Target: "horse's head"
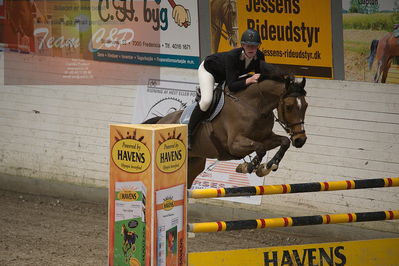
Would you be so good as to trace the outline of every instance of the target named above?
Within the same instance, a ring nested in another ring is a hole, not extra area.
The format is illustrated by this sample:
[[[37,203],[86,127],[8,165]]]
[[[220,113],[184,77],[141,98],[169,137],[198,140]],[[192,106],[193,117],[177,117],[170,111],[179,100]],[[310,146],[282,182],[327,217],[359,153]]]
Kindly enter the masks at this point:
[[[235,9],[235,3],[231,0],[227,1],[226,2],[226,6],[224,14],[224,22],[226,29],[228,37],[228,40],[231,47],[237,47],[238,41],[238,36],[237,17],[237,13]]]
[[[305,113],[308,105],[305,99],[306,93],[304,89],[306,81],[304,77],[301,82],[296,82],[292,77],[286,78],[286,92],[282,96],[279,103],[278,108],[278,119],[280,123],[286,131],[290,136],[292,144],[297,148],[301,148],[305,143],[307,138],[304,126]]]

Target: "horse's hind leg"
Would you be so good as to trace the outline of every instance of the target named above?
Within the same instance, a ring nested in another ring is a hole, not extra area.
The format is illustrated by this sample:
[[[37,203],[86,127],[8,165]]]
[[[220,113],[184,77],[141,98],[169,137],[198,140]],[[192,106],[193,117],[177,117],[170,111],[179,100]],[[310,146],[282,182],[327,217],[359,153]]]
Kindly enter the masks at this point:
[[[189,157],[188,164],[188,173],[187,188],[190,189],[196,177],[203,171],[205,167],[206,160],[205,158],[195,157]]]
[[[390,58],[386,63],[382,69],[382,72],[381,83],[386,83],[386,81],[388,73],[390,67],[392,62],[392,58]]]
[[[385,83],[389,67],[390,67],[390,60],[385,55],[378,60],[378,64],[376,73],[374,78],[374,82],[377,83]]]
[[[376,73],[375,73],[374,77],[374,81],[375,83],[379,83],[379,82],[382,72],[381,67],[382,69],[381,64],[381,62],[379,61],[377,65]]]

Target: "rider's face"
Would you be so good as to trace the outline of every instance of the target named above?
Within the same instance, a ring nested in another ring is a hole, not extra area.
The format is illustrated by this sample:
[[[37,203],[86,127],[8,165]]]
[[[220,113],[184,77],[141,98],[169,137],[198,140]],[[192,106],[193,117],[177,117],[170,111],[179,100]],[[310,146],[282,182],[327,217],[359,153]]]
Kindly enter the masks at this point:
[[[250,58],[254,57],[256,54],[257,50],[259,47],[259,45],[243,44],[242,45],[242,46],[244,50],[246,55]]]

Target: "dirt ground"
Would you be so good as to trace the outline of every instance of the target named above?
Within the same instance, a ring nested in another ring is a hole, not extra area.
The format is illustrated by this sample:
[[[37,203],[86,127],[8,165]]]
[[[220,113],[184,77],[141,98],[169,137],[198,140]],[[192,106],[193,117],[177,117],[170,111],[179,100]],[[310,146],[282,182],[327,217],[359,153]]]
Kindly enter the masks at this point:
[[[107,265],[107,205],[104,204],[44,196],[40,196],[0,190],[0,265]],[[334,236],[316,233],[315,229],[305,230],[293,230],[285,227],[279,230],[249,230],[229,232],[196,234],[195,238],[188,238],[188,252],[250,248],[283,245],[328,242],[344,240],[344,236]],[[189,221],[197,221],[196,217],[189,217]],[[362,239],[362,235],[357,235],[357,239]],[[387,237],[382,234],[376,236]]]

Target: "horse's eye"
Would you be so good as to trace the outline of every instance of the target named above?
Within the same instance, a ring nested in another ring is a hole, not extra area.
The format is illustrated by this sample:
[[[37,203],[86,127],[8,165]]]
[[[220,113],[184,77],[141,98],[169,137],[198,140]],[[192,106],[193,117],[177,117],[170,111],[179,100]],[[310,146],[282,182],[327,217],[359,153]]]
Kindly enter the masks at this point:
[[[286,105],[286,110],[287,112],[291,112],[292,111],[294,106],[292,105]]]

